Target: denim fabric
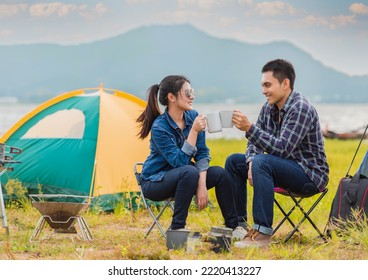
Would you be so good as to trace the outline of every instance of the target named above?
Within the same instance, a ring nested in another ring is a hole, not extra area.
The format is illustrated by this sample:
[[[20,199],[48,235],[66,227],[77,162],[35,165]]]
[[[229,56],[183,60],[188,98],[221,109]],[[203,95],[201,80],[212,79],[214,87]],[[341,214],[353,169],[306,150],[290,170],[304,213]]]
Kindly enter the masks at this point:
[[[205,132],[203,131],[199,133],[197,138],[196,147],[192,147],[186,140],[188,136],[194,120],[198,116],[197,112],[193,110],[184,112],[185,127],[182,131],[172,119],[166,109],[163,114],[157,117],[153,123],[151,131],[150,148],[150,154],[144,163],[142,172],[141,179],[153,181],[161,181],[165,173],[174,168],[191,164],[192,160],[195,162],[195,165],[200,172],[208,169],[210,159],[209,150],[206,145],[205,140]]]
[[[145,196],[149,199],[156,201],[160,201],[174,196],[175,202],[174,213],[171,226],[171,229],[179,229],[185,227],[189,207],[198,187],[199,171],[197,168],[191,165],[187,165],[176,168],[170,170],[165,173],[161,181],[152,181],[142,180],[142,189]],[[206,183],[207,190],[215,187],[215,192],[226,226],[234,229],[238,224],[236,211],[231,184],[227,173],[223,168],[216,166],[208,168],[207,172]]]
[[[231,154],[227,159],[225,163],[225,170],[228,172],[231,183],[234,189],[233,190],[234,194],[237,213],[239,222],[247,222],[247,187],[248,167],[246,161],[245,154]]]
[[[252,172],[253,188],[254,192],[252,209],[254,224],[253,228],[265,234],[272,235],[273,212],[274,206],[274,187],[278,186],[289,189],[294,192],[301,193],[316,193],[319,191],[317,187],[311,180],[301,167],[296,161],[279,158],[281,157],[265,154],[258,154],[253,157],[252,164]],[[233,185],[235,189],[235,194],[243,193],[246,185],[245,180],[247,177],[248,171],[247,167],[244,163],[245,159],[243,154],[233,154],[227,159],[225,168],[228,173],[230,178],[233,178]],[[247,208],[246,201],[246,196],[237,197],[236,204],[241,203],[237,207],[239,216],[239,209],[242,211]],[[245,212],[240,212],[241,215]]]

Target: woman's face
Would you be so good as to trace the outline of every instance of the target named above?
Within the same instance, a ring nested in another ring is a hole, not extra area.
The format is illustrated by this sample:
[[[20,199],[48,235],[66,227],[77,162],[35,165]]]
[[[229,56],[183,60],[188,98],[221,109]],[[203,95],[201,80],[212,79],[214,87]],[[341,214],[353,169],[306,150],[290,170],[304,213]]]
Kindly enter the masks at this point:
[[[193,101],[195,97],[194,90],[193,90],[188,82],[185,82],[182,87],[178,93],[176,100],[177,107],[185,111],[188,110],[192,110],[193,108]]]

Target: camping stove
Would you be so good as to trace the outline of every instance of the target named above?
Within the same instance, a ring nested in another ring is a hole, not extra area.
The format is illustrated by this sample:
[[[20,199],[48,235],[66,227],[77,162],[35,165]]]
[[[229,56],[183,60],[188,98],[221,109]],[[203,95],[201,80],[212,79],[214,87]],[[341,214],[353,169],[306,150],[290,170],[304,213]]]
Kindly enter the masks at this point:
[[[12,156],[8,155],[9,154],[21,154],[22,150],[18,148],[12,146],[8,146],[4,143],[0,143],[0,217],[2,221],[2,234],[6,236],[7,238],[9,235],[9,229],[8,227],[6,214],[5,207],[2,190],[1,183],[1,176],[7,171],[13,171],[14,167],[10,165],[20,163],[20,161],[15,160],[14,161]]]

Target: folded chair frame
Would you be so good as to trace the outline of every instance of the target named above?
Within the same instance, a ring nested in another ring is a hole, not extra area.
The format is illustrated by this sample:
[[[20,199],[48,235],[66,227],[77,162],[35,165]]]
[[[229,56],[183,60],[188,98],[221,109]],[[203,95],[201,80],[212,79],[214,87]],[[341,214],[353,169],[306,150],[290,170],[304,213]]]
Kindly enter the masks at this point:
[[[326,194],[328,190],[326,187],[322,192],[316,194],[310,195],[297,194],[292,192],[287,189],[284,189],[279,187],[275,187],[275,194],[283,195],[289,197],[294,201],[294,205],[287,213],[284,209],[278,200],[277,200],[275,195],[274,201],[279,210],[281,211],[284,217],[273,230],[274,235],[284,223],[287,220],[293,228],[291,232],[287,236],[284,241],[284,243],[288,242],[293,235],[297,231],[301,234],[299,230],[300,227],[305,220],[308,220],[309,222],[323,240],[326,241],[326,237],[319,229],[311,218],[310,215],[322,199]],[[318,196],[316,200],[308,210],[305,210],[301,204],[304,199],[309,198],[316,196]],[[297,224],[292,220],[290,216],[298,208],[303,214],[303,216]]]
[[[141,169],[143,165],[142,161],[134,164],[134,171],[139,188],[141,198],[144,204],[144,206],[149,212],[153,220],[153,221],[145,235],[145,238],[149,235],[154,227],[155,226],[157,226],[165,240],[167,237],[165,230],[162,227],[159,221],[160,218],[166,209],[170,208],[173,212],[174,210],[174,202],[173,198],[168,198],[170,199],[163,200],[164,204],[158,214],[156,215],[150,206],[149,203],[150,200],[145,197],[142,190],[140,179],[140,172],[138,169],[139,165]]]

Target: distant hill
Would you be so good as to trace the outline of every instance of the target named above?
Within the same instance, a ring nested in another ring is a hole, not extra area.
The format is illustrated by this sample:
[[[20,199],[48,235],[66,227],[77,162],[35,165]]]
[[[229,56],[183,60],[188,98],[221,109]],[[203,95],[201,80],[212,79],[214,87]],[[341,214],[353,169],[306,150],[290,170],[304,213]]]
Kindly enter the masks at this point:
[[[212,37],[188,25],[175,25],[173,26],[152,26],[139,28],[113,38],[74,46],[63,46],[51,44],[38,44],[7,46],[0,46],[0,96],[16,96],[22,101],[33,101],[42,102],[63,92],[86,87],[98,87],[101,82],[104,87],[117,89],[131,93],[145,99],[147,88],[169,74],[183,74],[187,76],[198,93],[196,102],[260,102],[265,100],[260,91],[261,67],[270,59],[283,58],[290,60],[296,68],[297,78],[295,88],[306,95],[314,102],[368,102],[368,76],[352,77],[325,66],[307,53],[287,42],[277,42],[266,44],[249,44],[233,40]]]

